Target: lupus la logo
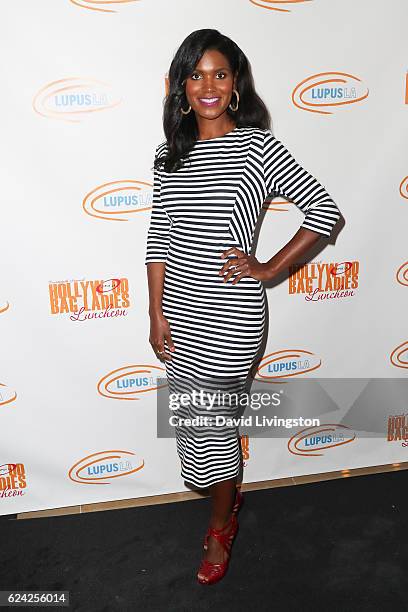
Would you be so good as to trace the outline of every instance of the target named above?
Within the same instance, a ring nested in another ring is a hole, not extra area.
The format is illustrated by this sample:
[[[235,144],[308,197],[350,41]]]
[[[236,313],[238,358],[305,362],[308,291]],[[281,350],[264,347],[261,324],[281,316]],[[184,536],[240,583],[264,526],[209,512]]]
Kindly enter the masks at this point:
[[[291,9],[287,8],[284,8],[284,6],[303,3],[307,2],[311,2],[313,0],[250,0],[251,3],[259,7],[266,9],[282,12],[291,12]]]
[[[312,352],[300,349],[286,349],[277,351],[264,356],[256,365],[252,375],[255,380],[272,383],[282,379],[301,375],[319,368],[321,364],[321,359]]]
[[[322,456],[326,453],[321,452],[353,442],[356,438],[355,432],[345,425],[337,424],[321,424],[318,426],[310,427],[303,429],[292,436],[288,441],[287,445],[289,452],[295,455],[313,457]]]
[[[390,356],[391,363],[395,366],[401,368],[408,369],[408,341],[405,341],[393,350]]]
[[[337,109],[360,102],[368,97],[369,91],[360,78],[350,74],[341,72],[323,72],[309,77],[301,81],[294,89],[292,93],[292,100],[294,105],[299,108],[311,112],[323,114],[333,114],[333,110],[327,110],[332,107]]]
[[[49,83],[38,91],[33,100],[33,107],[35,112],[44,117],[62,120],[69,122],[76,123],[88,118],[94,113],[113,108],[120,104],[122,100],[114,93],[110,85],[96,79],[74,77],[57,80]]]
[[[0,314],[4,313],[5,312],[9,309],[10,305],[8,301],[4,301],[6,302],[0,302]]]
[[[399,191],[401,196],[406,199],[408,199],[408,176],[406,176],[402,181],[399,187]]]
[[[153,193],[152,192],[153,185],[147,182],[132,180],[122,180],[105,183],[97,187],[87,194],[83,201],[83,209],[85,213],[93,217],[106,220],[121,221],[129,221],[132,214],[139,212],[150,210],[152,206]]]
[[[398,269],[396,273],[396,279],[399,284],[406,286],[408,286],[408,261],[402,264]]]
[[[22,496],[24,495],[27,484],[26,470],[24,464],[20,463],[14,464],[6,464],[0,465],[0,498]]]
[[[313,302],[331,299],[336,299],[354,296],[359,283],[359,261],[347,261],[349,262],[327,263],[316,262],[305,264],[297,264],[290,266],[289,270],[290,274],[288,280],[288,294],[305,294],[304,300]]]
[[[110,372],[99,380],[97,387],[98,394],[108,398],[120,400],[137,400],[142,398],[144,393],[154,391],[166,387],[168,383],[159,385],[158,384],[157,378],[163,378],[165,374],[165,369],[161,367],[152,365],[129,365],[117,369]]]
[[[16,400],[17,397],[17,393],[6,385],[2,383],[0,383],[0,406],[2,406],[10,403]]]
[[[133,474],[143,469],[145,462],[133,452],[122,450],[107,450],[88,455],[77,462],[71,467],[68,473],[69,479],[76,483],[92,485],[105,485],[116,481],[115,479]]]
[[[387,442],[401,442],[401,446],[406,447],[408,446],[408,416],[406,413],[401,415],[394,415],[388,417],[388,425]]]
[[[91,319],[127,316],[130,305],[129,294],[129,283],[127,278],[113,278],[106,280],[78,280],[50,282],[49,287],[50,310],[52,315],[56,315],[72,313],[69,318],[73,321],[85,321]]]
[[[107,5],[116,6],[120,7],[124,4],[133,3],[140,0],[70,0],[71,3],[82,8],[100,12],[111,13],[117,13],[118,11],[107,7]]]

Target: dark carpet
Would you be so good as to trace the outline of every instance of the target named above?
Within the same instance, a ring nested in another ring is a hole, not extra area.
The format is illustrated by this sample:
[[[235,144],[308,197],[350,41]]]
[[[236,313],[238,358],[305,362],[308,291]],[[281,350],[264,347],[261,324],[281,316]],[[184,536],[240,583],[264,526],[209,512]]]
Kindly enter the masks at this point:
[[[208,499],[114,511],[99,512],[62,517],[21,520],[5,517],[0,520],[1,589],[70,590],[71,610],[91,612],[130,611],[178,612],[189,611],[323,611],[408,610],[406,579],[408,567],[407,543],[408,517],[407,473],[402,471],[383,474],[245,493],[245,503],[239,515],[240,529],[233,548],[231,564],[226,577],[217,585],[203,586],[196,583],[195,576],[201,557],[202,538],[207,524],[210,503]]]

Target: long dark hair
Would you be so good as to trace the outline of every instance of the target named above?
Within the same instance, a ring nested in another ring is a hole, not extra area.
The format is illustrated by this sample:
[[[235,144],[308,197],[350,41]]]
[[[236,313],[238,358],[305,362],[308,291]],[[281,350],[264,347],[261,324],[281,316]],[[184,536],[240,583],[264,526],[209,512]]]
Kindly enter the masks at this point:
[[[165,172],[174,172],[181,167],[198,138],[198,128],[194,112],[184,116],[179,109],[188,107],[184,83],[185,79],[191,75],[204,53],[208,50],[217,50],[228,59],[232,71],[236,76],[236,86],[240,97],[238,110],[234,112],[228,108],[227,112],[233,119],[237,127],[257,127],[263,129],[270,129],[270,118],[269,113],[264,103],[256,92],[248,59],[236,43],[216,30],[212,29],[202,29],[193,32],[185,39],[178,49],[172,61],[169,72],[169,87],[168,94],[165,100],[163,116],[163,124],[168,150],[167,154],[156,158],[154,164],[157,169],[164,164]]]

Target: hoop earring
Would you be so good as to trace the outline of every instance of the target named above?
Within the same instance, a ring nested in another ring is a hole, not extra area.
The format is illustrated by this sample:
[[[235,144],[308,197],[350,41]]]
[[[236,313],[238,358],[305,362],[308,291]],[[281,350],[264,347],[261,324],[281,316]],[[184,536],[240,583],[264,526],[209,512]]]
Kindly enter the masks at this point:
[[[184,115],[188,115],[190,113],[191,109],[191,105],[189,105],[189,107],[187,111],[183,110],[183,109],[181,106],[180,109],[181,113]]]
[[[236,97],[236,104],[234,107],[230,102],[229,107],[233,112],[234,112],[238,111],[240,98],[238,91],[235,89],[233,89],[233,93],[235,93]]]

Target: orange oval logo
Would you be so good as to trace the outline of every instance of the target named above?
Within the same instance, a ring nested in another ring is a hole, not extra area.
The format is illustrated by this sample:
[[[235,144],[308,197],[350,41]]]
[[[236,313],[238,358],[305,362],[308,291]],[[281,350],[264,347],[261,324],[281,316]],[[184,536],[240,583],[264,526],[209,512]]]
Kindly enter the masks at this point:
[[[33,100],[33,107],[35,112],[44,117],[62,120],[77,123],[95,113],[110,109],[120,104],[122,100],[114,93],[111,86],[99,80],[76,77],[57,80],[47,84],[38,91]]]
[[[319,368],[321,364],[321,360],[312,352],[300,349],[286,349],[277,351],[264,356],[255,367],[256,369],[253,375],[254,380],[273,383],[282,379],[301,375]]]
[[[99,394],[107,398],[123,400],[136,400],[141,399],[141,394],[153,391],[167,386],[167,383],[158,386],[157,382],[157,378],[165,378],[165,368],[152,365],[129,365],[114,370],[106,375],[98,382],[97,389]]]
[[[403,198],[408,199],[408,176],[406,177],[405,177],[401,183],[399,188],[400,194]]]
[[[334,265],[330,270],[330,274],[334,276],[340,276],[346,273],[352,269],[353,267],[353,263],[351,262],[339,262]]]
[[[118,288],[121,284],[121,280],[117,278],[113,278],[111,279],[105,280],[100,284],[96,287],[95,291],[100,294],[106,293],[110,293],[111,292]]]
[[[408,369],[408,341],[405,341],[393,350],[390,356],[391,363],[395,366],[401,368]]]
[[[2,406],[12,402],[16,400],[17,396],[17,394],[14,390],[10,389],[7,385],[0,383],[0,406]]]
[[[295,455],[312,457],[323,456],[325,452],[320,452],[328,449],[337,447],[352,442],[356,439],[356,434],[347,426],[339,424],[323,424],[303,429],[292,436],[288,441],[287,445],[289,452]],[[344,436],[350,431],[349,437]]]
[[[117,13],[118,11],[107,7],[114,5],[118,6],[135,2],[140,0],[70,0],[71,3],[82,8],[83,8],[100,12],[111,13]]]
[[[8,310],[10,306],[9,302],[5,302],[2,304],[0,304],[0,314],[6,312]]]
[[[360,78],[350,74],[342,72],[324,72],[310,76],[299,83],[292,92],[292,99],[293,103],[297,108],[311,112],[323,114],[333,114],[333,111],[327,109],[332,108],[338,109],[348,105],[360,102],[368,97],[369,91]]]
[[[133,180],[122,180],[102,184],[94,189],[86,195],[83,201],[83,209],[86,214],[100,219],[118,221],[129,221],[131,215],[138,212],[150,210],[152,207],[153,191],[153,187],[152,183]]]
[[[88,455],[73,465],[68,472],[69,479],[76,483],[87,484],[109,484],[117,478],[129,475],[141,470],[145,464],[144,460],[136,456],[135,452],[120,450],[107,450]]]
[[[307,2],[311,2],[313,0],[250,0],[251,3],[259,7],[266,9],[273,10],[281,12],[291,12],[290,8],[283,8],[284,5],[290,5],[303,3]]]
[[[403,264],[400,267],[397,271],[396,276],[396,278],[397,282],[401,284],[401,285],[408,286],[408,261]]]

